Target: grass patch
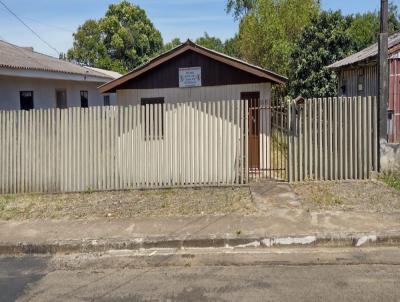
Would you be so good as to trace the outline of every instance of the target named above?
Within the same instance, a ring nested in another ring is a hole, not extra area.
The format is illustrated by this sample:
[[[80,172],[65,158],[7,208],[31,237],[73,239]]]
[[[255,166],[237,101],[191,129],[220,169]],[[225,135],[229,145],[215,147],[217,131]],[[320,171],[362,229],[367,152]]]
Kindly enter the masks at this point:
[[[400,172],[386,172],[381,175],[380,179],[384,182],[389,186],[397,190],[398,191],[400,191]]]
[[[332,193],[331,187],[326,185],[322,185],[320,186],[316,186],[312,188],[311,197],[312,201],[317,204],[323,206],[335,206],[342,205],[343,201],[340,196],[336,195],[337,194]]]
[[[201,216],[206,215],[217,216],[230,214],[243,215],[257,215],[258,211],[252,203],[248,188],[206,188],[196,189],[188,188],[186,189],[140,190],[105,192],[93,192],[89,189],[82,193],[60,194],[40,194],[0,195],[0,219],[7,220],[46,219],[60,219],[64,220],[83,219],[124,218],[141,217],[158,217]]]

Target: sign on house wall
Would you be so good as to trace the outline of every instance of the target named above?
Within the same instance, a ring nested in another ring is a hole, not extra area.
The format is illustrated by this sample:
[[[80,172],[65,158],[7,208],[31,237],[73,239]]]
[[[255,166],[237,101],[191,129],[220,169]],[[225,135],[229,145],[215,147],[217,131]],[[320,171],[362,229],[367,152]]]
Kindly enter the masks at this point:
[[[179,68],[179,87],[183,88],[188,87],[199,87],[202,85],[201,82],[201,67],[190,67],[188,68]]]

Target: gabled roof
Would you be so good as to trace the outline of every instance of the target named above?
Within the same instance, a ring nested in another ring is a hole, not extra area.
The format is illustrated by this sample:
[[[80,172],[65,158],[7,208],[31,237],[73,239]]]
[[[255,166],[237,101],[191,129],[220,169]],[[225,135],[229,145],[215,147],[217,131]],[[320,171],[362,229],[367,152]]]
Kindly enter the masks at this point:
[[[101,69],[90,68],[56,58],[33,51],[33,49],[28,47],[20,47],[0,40],[0,68],[4,68],[24,70],[32,70],[70,74],[88,76],[99,78],[100,81],[105,82],[109,81],[121,76],[120,74]]]
[[[336,69],[347,66],[355,64],[362,62],[372,61],[376,61],[376,58],[378,54],[378,43],[376,43],[352,55],[334,63],[327,67],[331,69]],[[400,32],[397,32],[389,37],[388,41],[389,51],[390,55],[394,51],[400,50],[396,47],[400,45]]]
[[[115,90],[121,85],[128,81],[132,80],[166,62],[188,51],[192,51],[241,70],[252,74],[277,84],[284,84],[287,80],[287,78],[268,70],[227,55],[201,46],[192,42],[189,39],[188,41],[162,54],[142,65],[134,69],[130,72],[118,79],[114,80],[99,87],[102,93],[110,92]]]

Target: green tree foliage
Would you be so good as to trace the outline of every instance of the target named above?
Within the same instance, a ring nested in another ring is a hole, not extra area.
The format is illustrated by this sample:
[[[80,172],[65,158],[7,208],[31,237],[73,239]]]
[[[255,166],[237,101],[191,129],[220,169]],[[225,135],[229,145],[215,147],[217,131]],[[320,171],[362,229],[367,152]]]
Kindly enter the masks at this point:
[[[240,53],[238,47],[238,35],[233,36],[235,37],[226,40],[224,44],[224,53],[225,53],[230,56],[238,58],[242,57],[240,55]]]
[[[380,13],[377,11],[373,12],[369,12],[362,14],[358,14],[350,16],[351,22],[348,32],[353,42],[355,50],[356,51],[363,49],[376,42],[380,29]],[[397,6],[391,3],[389,7],[389,30],[390,34],[400,30],[400,26],[399,15]]]
[[[221,39],[215,37],[209,36],[209,35],[206,31],[203,36],[196,39],[195,43],[204,47],[220,52],[224,52],[224,44]]]
[[[73,48],[69,50],[67,56],[69,60],[74,60],[82,64],[100,68],[108,69],[124,73],[145,62],[161,50],[163,46],[162,38],[160,33],[148,18],[144,10],[125,0],[117,4],[110,5],[104,17],[99,20],[89,20],[79,27],[74,36]]]
[[[353,51],[351,37],[348,32],[350,19],[345,17],[339,12],[323,12],[313,18],[311,24],[307,26],[297,43],[295,48],[291,56],[290,65],[291,72],[289,88],[291,97],[296,97],[300,95],[304,97],[319,97],[336,95],[337,85],[337,78],[335,72],[326,68],[330,64],[347,56]]]
[[[232,13],[235,17],[235,19],[239,19],[243,16],[247,14],[250,10],[254,8],[257,1],[258,0],[228,0],[227,3],[227,11],[228,13]]]
[[[237,44],[238,40],[238,36],[236,35],[232,38],[225,40],[224,42],[220,39],[216,37],[210,36],[206,31],[203,36],[196,39],[195,43],[207,48],[223,53],[233,57],[239,57],[238,45]]]
[[[166,43],[163,48],[163,52],[169,51],[170,50],[182,44],[181,40],[179,38],[175,38],[170,42]]]
[[[282,74],[289,74],[289,58],[295,46],[298,39],[309,22],[319,12],[319,1],[315,0],[259,0],[251,2],[251,6],[244,6],[247,12],[241,20],[239,30],[239,36],[237,44],[240,55],[245,60],[260,66],[271,69]],[[228,1],[228,10],[231,9]],[[236,11],[239,8],[232,7]],[[243,1],[232,1],[235,3]]]

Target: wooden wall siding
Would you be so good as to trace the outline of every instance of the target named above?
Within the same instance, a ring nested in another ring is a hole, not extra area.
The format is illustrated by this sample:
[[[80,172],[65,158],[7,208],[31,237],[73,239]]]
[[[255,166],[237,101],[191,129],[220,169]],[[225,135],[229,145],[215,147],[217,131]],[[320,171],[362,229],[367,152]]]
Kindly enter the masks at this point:
[[[247,102],[235,101],[221,101],[217,102],[192,102],[175,104],[120,107],[91,107],[87,109],[78,108],[23,111],[0,111],[0,193],[45,192],[71,192],[91,190],[116,190],[120,189],[188,186],[241,185],[248,182],[248,173],[246,168],[247,148],[247,113]],[[164,119],[164,132],[161,124]]]
[[[339,73],[338,95],[342,97],[351,97],[360,96],[364,97],[369,96],[378,96],[378,74],[376,65],[372,65],[370,66],[362,66],[355,68],[345,69]],[[363,86],[363,90],[359,92],[358,85],[358,81],[360,69],[364,75]],[[346,91],[343,95],[341,88],[344,84],[346,87]]]
[[[202,67],[202,86],[212,86],[238,84],[256,83],[267,82],[267,80],[256,76],[215,60],[209,58],[194,52],[188,51],[173,59],[140,76],[117,87],[117,90],[126,89],[145,89],[170,88],[179,87],[179,68],[192,67]]]
[[[394,143],[400,143],[400,59],[390,59],[390,70],[389,93],[389,99],[388,110],[392,112],[391,119],[388,124],[388,138],[389,142]]]
[[[362,96],[362,97],[369,96],[378,96],[378,74],[376,66],[361,66],[356,68],[346,69],[341,72],[339,76],[339,88],[338,86],[339,96],[351,97]],[[400,137],[400,80],[399,76],[400,72],[400,60],[396,58],[389,59],[390,69],[389,94],[389,99],[388,108],[389,112],[392,112],[391,119],[388,120],[388,139],[389,143],[400,143]],[[364,91],[358,91],[358,75],[360,70],[362,70],[364,74]],[[342,85],[346,85],[346,93],[342,94],[341,87]]]
[[[353,98],[337,98],[309,99],[305,101],[304,105],[296,105],[293,101],[289,106],[289,182],[296,182],[310,180],[338,180],[369,179],[372,171],[377,171],[378,162],[377,157],[377,97],[355,97]]]
[[[117,90],[117,105],[124,106],[135,105],[140,104],[141,98],[150,98],[163,97],[166,103],[170,103],[187,102],[191,101],[196,102],[201,101],[205,102],[209,100],[231,100],[240,99],[242,92],[260,92],[260,98],[266,100],[271,98],[271,93],[272,87],[271,83],[257,83],[253,84],[229,85],[220,86],[206,87],[180,88],[148,89],[139,89]]]

